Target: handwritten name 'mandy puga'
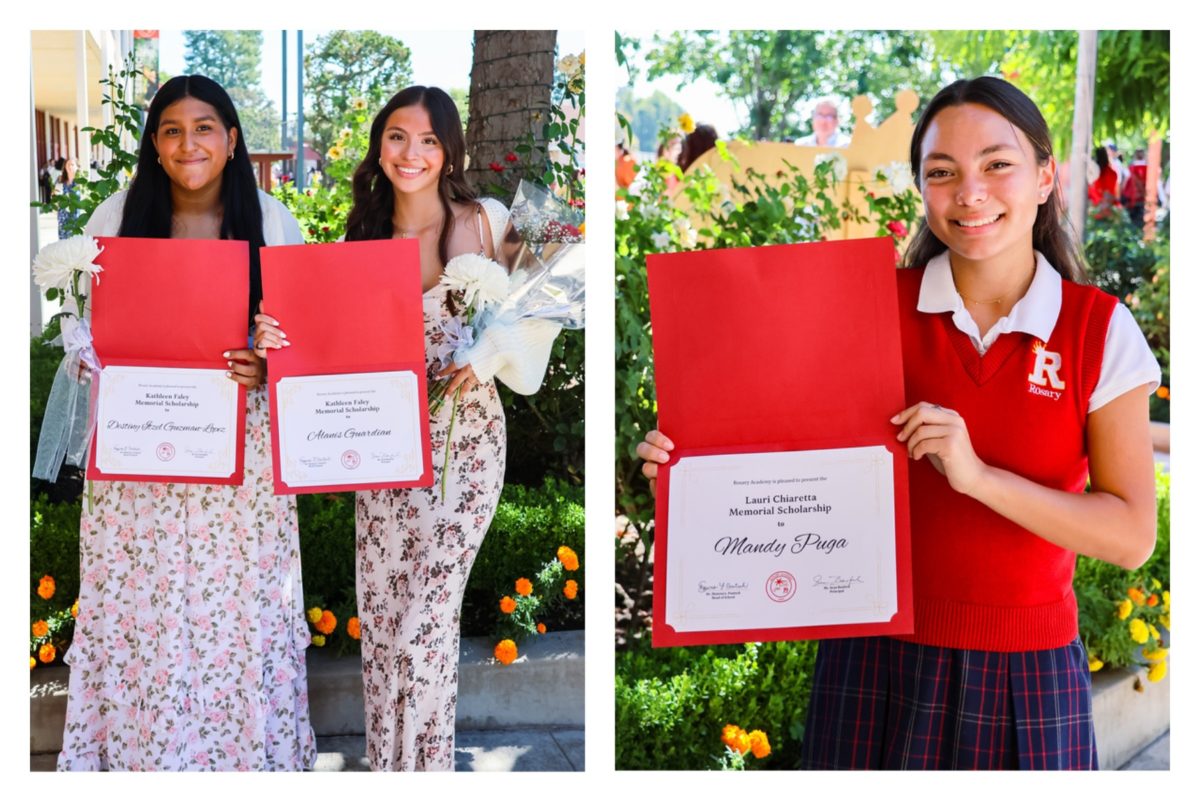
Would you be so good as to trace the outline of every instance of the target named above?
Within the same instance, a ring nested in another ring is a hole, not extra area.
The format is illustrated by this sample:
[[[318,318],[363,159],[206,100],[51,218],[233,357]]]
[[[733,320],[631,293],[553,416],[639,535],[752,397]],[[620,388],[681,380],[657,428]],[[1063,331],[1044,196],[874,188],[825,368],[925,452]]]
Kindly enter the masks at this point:
[[[822,538],[818,533],[805,533],[796,536],[789,542],[775,538],[765,541],[756,541],[744,536],[740,537],[726,536],[717,539],[714,544],[714,551],[724,556],[735,555],[773,554],[777,558],[788,552],[792,554],[800,554],[810,549],[830,554],[835,550],[846,548],[848,543],[846,538]]]
[[[783,494],[760,496],[745,496],[743,506],[734,506],[729,508],[729,515],[734,517],[772,515],[787,515],[811,513],[828,514],[831,510],[831,505],[819,503],[817,495],[811,494],[799,495]]]

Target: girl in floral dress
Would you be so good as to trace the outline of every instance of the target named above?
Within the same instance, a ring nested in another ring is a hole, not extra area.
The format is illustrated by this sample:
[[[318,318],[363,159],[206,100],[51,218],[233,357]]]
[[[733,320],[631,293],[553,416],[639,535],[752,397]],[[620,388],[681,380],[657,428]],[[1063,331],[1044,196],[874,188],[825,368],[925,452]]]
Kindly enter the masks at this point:
[[[71,669],[64,743],[58,762],[59,770],[299,770],[311,767],[317,754],[309,717],[304,651],[307,642],[300,574],[295,497],[273,495],[268,417],[263,364],[253,351],[230,343],[228,377],[247,387],[245,476],[241,486],[171,483],[97,482],[81,520],[81,591],[74,640],[65,658]],[[159,89],[148,111],[136,174],[129,189],[101,203],[88,222],[87,235],[247,240],[251,256],[251,310],[261,298],[258,247],[303,242],[297,223],[281,204],[257,189],[237,114],[227,93],[211,79],[196,75],[173,78]]]
[[[461,364],[444,365],[437,355],[453,318],[464,310],[463,296],[439,284],[447,265],[455,260],[490,259],[496,252],[509,212],[495,199],[477,199],[463,179],[465,144],[457,108],[444,90],[414,85],[396,94],[372,120],[369,150],[353,176],[354,206],[347,219],[346,240],[417,238],[420,244],[428,381],[449,376],[445,402],[430,421],[433,487],[359,492],[356,505],[358,613],[360,617],[368,759],[375,770],[453,770],[459,649],[459,614],[469,571],[494,514],[503,484],[506,448],[505,420],[493,376],[508,380],[539,359],[543,367],[558,325],[486,330]],[[278,321],[260,314],[259,347],[285,348]],[[449,456],[443,496],[443,461],[449,437]],[[457,407],[449,400],[461,389]]]

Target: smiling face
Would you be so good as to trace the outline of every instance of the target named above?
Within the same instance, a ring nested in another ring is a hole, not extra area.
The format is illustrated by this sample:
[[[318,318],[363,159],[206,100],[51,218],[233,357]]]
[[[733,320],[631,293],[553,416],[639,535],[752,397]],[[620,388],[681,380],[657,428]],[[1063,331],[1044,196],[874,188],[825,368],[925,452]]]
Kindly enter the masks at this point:
[[[238,132],[236,128],[227,129],[217,111],[212,105],[191,97],[184,97],[164,109],[155,132],[150,135],[163,169],[176,187],[193,192],[209,188],[215,183],[219,187],[225,166],[232,156],[237,140]]]
[[[944,108],[934,116],[921,141],[921,186],[927,222],[934,235],[949,248],[955,263],[984,263],[1027,270],[1032,260],[1034,224],[1039,206],[1053,189],[1055,165],[1052,157],[1041,164],[1027,136],[1003,116],[985,106],[969,103]]]
[[[445,152],[436,134],[428,111],[419,104],[398,108],[389,115],[383,131],[380,152],[380,164],[384,173],[397,192],[408,193],[431,191],[436,193],[439,180],[445,169]]]

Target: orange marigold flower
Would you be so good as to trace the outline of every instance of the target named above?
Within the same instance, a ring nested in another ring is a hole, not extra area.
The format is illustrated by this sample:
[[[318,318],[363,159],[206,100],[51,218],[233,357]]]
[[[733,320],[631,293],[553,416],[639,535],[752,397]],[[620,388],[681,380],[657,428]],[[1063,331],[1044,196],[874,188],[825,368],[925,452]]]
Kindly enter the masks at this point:
[[[1145,603],[1146,599],[1144,592],[1136,588],[1130,587],[1127,592],[1127,597],[1136,604],[1141,605]]]
[[[755,758],[761,759],[770,755],[771,750],[768,738],[764,731],[760,730],[753,730],[748,735],[751,750]]]
[[[30,668],[31,670],[36,667],[37,661],[37,659],[31,655],[30,658]]]
[[[527,578],[522,577],[517,580],[515,584],[515,590],[520,596],[527,597],[531,595],[533,589],[532,584]]]
[[[347,632],[350,637],[356,640],[361,639],[360,621],[358,617],[352,617],[347,621],[346,628]]]
[[[42,599],[49,600],[54,594],[56,589],[56,585],[54,580],[51,576],[47,575],[40,579],[37,592]]]
[[[516,602],[512,597],[505,595],[500,601],[500,608],[503,613],[510,614],[514,612],[517,606]]]
[[[1158,605],[1159,599],[1158,594],[1151,594],[1146,600],[1146,605],[1153,607]]]
[[[578,592],[578,583],[574,580],[568,580],[565,584],[563,591],[564,595],[569,599],[573,601],[576,597]]]
[[[1158,397],[1164,399],[1170,399],[1170,394],[1169,387],[1160,385],[1155,392]]]
[[[47,664],[51,663],[55,660],[56,654],[56,650],[53,644],[47,643],[39,647],[38,656],[42,663]]]
[[[31,629],[32,633],[35,638],[41,638],[45,636],[49,633],[49,625],[43,620],[39,620],[34,622]]]
[[[536,627],[538,634],[545,634],[547,631],[545,624],[539,622]]]
[[[498,643],[494,650],[494,656],[502,665],[509,665],[517,658],[517,648],[515,642],[509,639],[505,639]]]
[[[576,553],[569,547],[564,545],[559,547],[557,551],[557,557],[560,562],[567,571],[574,571],[578,569],[579,563]]]
[[[732,748],[737,749],[733,746],[737,743],[738,738],[738,734],[742,732],[738,726],[731,724],[727,724],[722,730],[721,740],[723,744]]]
[[[334,614],[328,610],[324,610],[321,615],[320,619],[315,623],[315,627],[321,634],[328,635],[332,634],[336,628],[337,620]]]

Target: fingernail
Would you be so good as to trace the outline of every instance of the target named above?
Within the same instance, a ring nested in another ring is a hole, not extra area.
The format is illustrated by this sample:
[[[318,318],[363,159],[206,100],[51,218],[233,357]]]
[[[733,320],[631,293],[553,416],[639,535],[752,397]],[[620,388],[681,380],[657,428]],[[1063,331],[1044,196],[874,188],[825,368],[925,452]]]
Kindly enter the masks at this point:
[[[225,358],[229,358],[230,356],[230,352],[226,351],[228,352],[224,352],[223,355]]]
[[[279,326],[279,322],[272,318],[270,320],[272,324],[273,325],[278,327]]]
[[[281,331],[279,335],[281,339],[282,338],[286,338],[287,337],[285,333]]]
[[[899,418],[899,414],[896,414],[889,419],[891,423],[897,423]]]
[[[227,378],[232,378],[233,376],[232,372],[228,372],[227,370],[226,375]]]
[[[233,362],[231,361],[228,362],[228,367],[231,368],[233,367]]]
[[[667,449],[674,449],[674,445],[673,442],[668,439],[666,443]]]
[[[287,340],[283,340],[282,343],[283,346],[290,346],[290,342]]]

